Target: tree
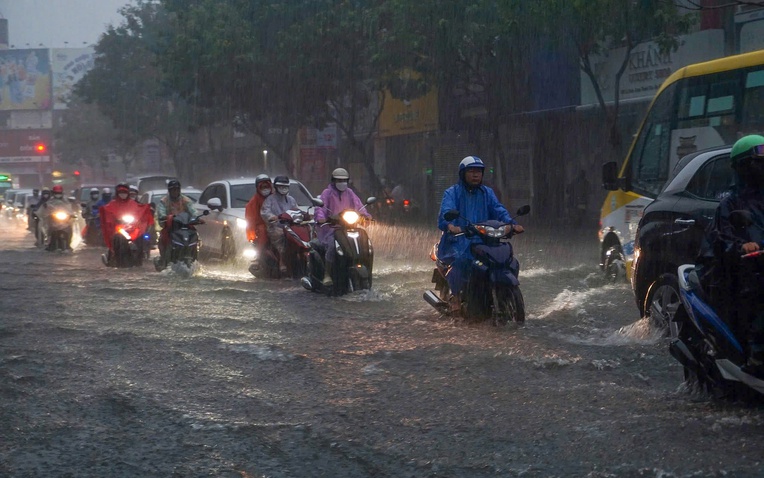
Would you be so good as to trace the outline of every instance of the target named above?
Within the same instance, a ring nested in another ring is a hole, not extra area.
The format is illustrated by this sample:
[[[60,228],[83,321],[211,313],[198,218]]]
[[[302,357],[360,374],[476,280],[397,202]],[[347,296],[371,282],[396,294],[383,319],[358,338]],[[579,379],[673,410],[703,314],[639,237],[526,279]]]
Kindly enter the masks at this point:
[[[572,41],[577,50],[580,68],[590,80],[601,109],[606,117],[609,131],[610,143],[615,153],[620,157],[623,153],[618,122],[620,102],[620,81],[635,47],[640,43],[652,40],[657,42],[663,52],[678,48],[678,36],[687,33],[695,17],[682,11],[673,0],[545,0],[533,3],[534,14],[547,35],[560,41]],[[602,93],[602,88],[594,64],[594,58],[619,47],[624,47],[624,53],[620,60],[620,65],[613,81],[614,99],[612,107],[608,108]]]
[[[118,138],[118,132],[112,125],[111,120],[103,115],[95,104],[85,102],[74,94],[67,103],[68,108],[63,113],[63,126],[57,128],[54,134],[56,145],[56,150],[64,163],[73,164],[79,164],[81,161],[93,168],[100,166],[100,162],[104,156],[110,152]]]

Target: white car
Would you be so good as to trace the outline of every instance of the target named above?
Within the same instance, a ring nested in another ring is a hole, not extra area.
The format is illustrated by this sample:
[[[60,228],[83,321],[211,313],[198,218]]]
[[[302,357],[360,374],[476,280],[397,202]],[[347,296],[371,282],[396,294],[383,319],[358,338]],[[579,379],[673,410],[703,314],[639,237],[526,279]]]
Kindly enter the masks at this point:
[[[225,179],[212,182],[204,190],[198,202],[195,206],[200,214],[207,208],[211,213],[205,217],[205,224],[197,227],[202,254],[217,257],[227,261],[248,258],[252,250],[248,245],[246,231],[245,206],[256,192],[255,177],[249,178]],[[300,207],[304,211],[313,206],[312,195],[300,181],[290,180],[290,195],[294,197]]]
[[[168,195],[168,190],[166,189],[161,189],[149,190],[142,193],[138,199],[138,202],[145,204],[153,204],[155,208],[161,200],[163,198]],[[192,187],[186,187],[181,189],[181,194],[182,194],[190,198],[195,203],[197,203],[203,191]]]

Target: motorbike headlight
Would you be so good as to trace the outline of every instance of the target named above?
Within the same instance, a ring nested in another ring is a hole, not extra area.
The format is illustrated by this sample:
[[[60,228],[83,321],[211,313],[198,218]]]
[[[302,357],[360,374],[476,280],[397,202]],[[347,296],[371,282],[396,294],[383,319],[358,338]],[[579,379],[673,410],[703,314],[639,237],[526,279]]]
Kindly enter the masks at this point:
[[[53,215],[54,218],[60,221],[63,221],[68,219],[69,218],[69,214],[63,211],[56,211]]]
[[[492,227],[488,226],[481,225],[474,228],[481,234],[493,238],[498,238],[502,237],[506,234],[506,230],[504,226],[497,228]]]
[[[341,217],[343,221],[347,224],[351,226],[356,224],[361,216],[355,211],[346,211],[342,213]]]
[[[246,229],[247,227],[247,221],[243,219],[239,218],[237,218],[236,221],[237,228],[238,227],[242,229]]]
[[[242,251],[242,256],[246,259],[250,260],[254,260],[257,256],[257,251],[253,248],[245,248],[243,252]]]
[[[135,220],[134,216],[127,214],[128,215],[124,215],[121,217],[121,221],[126,224],[130,224],[134,222]]]

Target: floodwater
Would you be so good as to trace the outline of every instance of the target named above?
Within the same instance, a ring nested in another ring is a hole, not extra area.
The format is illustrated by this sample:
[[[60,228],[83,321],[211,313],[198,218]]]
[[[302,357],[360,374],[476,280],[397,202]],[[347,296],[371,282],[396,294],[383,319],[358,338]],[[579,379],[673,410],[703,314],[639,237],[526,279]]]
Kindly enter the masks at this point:
[[[663,333],[639,318],[628,283],[606,284],[597,268],[596,231],[528,227],[512,241],[521,264],[521,285],[528,313],[525,327],[462,324],[443,317],[421,299],[433,271],[428,252],[439,236],[436,230],[376,225],[368,227],[376,252],[373,289],[334,299],[306,291],[296,281],[255,279],[242,264],[200,263],[194,270],[108,269],[99,262],[103,249],[77,245],[73,254],[48,253],[34,248],[32,235],[21,225],[0,217],[0,476],[229,476],[234,477],[373,476],[661,476],[761,476],[764,423],[760,406],[719,402],[689,393],[682,385],[682,368],[670,358]]]

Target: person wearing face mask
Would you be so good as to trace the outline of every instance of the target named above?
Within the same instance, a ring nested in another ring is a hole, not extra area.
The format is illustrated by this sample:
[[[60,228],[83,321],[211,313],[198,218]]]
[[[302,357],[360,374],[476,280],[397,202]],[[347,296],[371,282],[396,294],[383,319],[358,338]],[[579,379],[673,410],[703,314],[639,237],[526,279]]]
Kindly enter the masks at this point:
[[[132,200],[137,201],[138,199],[139,190],[137,186],[133,185],[129,185],[129,198]]]
[[[245,207],[245,218],[247,223],[246,230],[248,241],[253,243],[258,253],[258,260],[262,252],[268,244],[268,227],[261,214],[261,210],[264,202],[273,193],[273,187],[270,177],[266,174],[260,174],[255,178],[256,192],[248,202]]]
[[[167,249],[170,244],[170,230],[165,223],[168,216],[175,215],[186,212],[193,217],[197,216],[197,212],[193,205],[193,200],[181,193],[181,184],[177,179],[168,180],[168,195],[162,198],[158,203],[156,214],[159,224],[162,228],[160,233],[158,246],[160,254],[159,262],[161,267],[167,265],[166,253]]]
[[[299,210],[297,202],[289,193],[289,180],[287,176],[278,176],[274,179],[273,184],[276,194],[272,194],[265,199],[262,206],[260,215],[268,224],[268,238],[278,254],[279,264],[279,270],[282,277],[286,276],[287,270],[285,252],[285,244],[286,244],[283,227],[278,221],[278,216],[285,212],[292,210]]]
[[[49,237],[48,232],[50,217],[54,212],[62,210],[69,214],[70,217],[73,216],[73,212],[70,201],[64,197],[62,185],[55,185],[51,191],[51,197],[39,207],[36,213],[40,220],[40,225],[45,233],[45,237]],[[71,243],[72,235],[71,226],[69,226],[67,246],[66,249],[71,250]],[[45,250],[52,250],[52,244],[48,244]]]
[[[120,183],[115,188],[116,195],[109,203],[99,208],[99,214],[101,219],[102,229],[101,227],[105,245],[110,248],[107,254],[102,255],[102,260],[105,265],[112,267],[116,265],[113,242],[115,232],[118,225],[122,223],[122,218],[128,215],[133,217],[133,223],[137,226],[139,230],[145,232],[154,221],[149,205],[137,203],[129,198],[129,186],[124,183]]]
[[[348,189],[349,175],[345,168],[336,168],[332,173],[331,182],[320,196],[323,206],[316,209],[315,219],[320,225],[317,235],[319,240],[325,247],[325,272],[322,283],[326,288],[334,285],[331,276],[331,272],[335,255],[334,238],[334,228],[330,227],[325,223],[330,216],[338,214],[347,209],[353,209],[367,219],[371,219],[370,215],[364,207],[362,202],[352,189]]]
[[[741,255],[760,251],[764,245],[764,135],[749,135],[740,139],[734,144],[730,154],[731,165],[736,177],[735,185],[727,196],[723,198],[717,208],[713,222],[709,225],[698,262],[700,266],[698,270],[703,288],[708,294],[709,301],[738,336],[748,338],[747,372],[764,379],[764,296],[760,279],[764,269],[764,264],[759,258],[741,259]]]

